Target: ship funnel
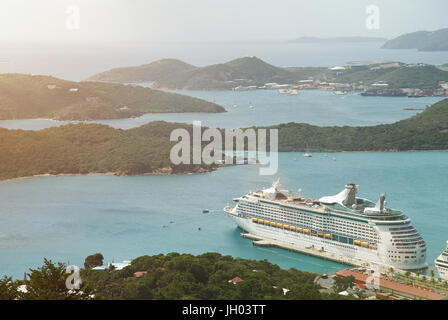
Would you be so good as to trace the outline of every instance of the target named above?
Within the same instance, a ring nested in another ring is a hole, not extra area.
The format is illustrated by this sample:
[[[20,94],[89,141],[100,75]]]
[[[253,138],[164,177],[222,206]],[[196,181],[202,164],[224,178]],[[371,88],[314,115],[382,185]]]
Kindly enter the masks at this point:
[[[344,189],[341,192],[334,196],[328,196],[320,198],[319,201],[323,203],[327,203],[329,204],[334,203],[338,203],[344,206],[349,207],[351,208],[355,203],[356,205],[356,199],[357,185],[353,184],[347,184]]]
[[[278,189],[280,185],[280,178],[277,179],[277,180],[273,182],[272,186],[275,190],[279,190]]]
[[[384,211],[385,205],[386,194],[384,192],[380,197],[380,198],[377,203],[376,202],[375,208],[377,211],[382,212]]]
[[[356,198],[357,186],[354,184],[347,184],[345,187],[346,193],[347,191],[347,196],[344,202],[344,205],[348,207],[352,207],[356,202]]]

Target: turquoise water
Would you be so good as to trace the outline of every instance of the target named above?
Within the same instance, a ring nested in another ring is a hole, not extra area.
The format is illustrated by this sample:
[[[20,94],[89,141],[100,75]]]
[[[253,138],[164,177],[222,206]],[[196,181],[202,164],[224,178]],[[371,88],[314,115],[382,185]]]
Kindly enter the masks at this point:
[[[174,91],[184,94],[204,99],[222,105],[229,112],[216,114],[147,114],[141,117],[132,119],[106,120],[94,121],[117,128],[127,129],[143,125],[151,121],[160,120],[191,123],[195,120],[201,120],[203,125],[211,127],[230,128],[272,125],[291,122],[300,122],[323,126],[330,125],[342,125],[359,126],[374,125],[382,123],[390,123],[407,118],[419,112],[403,110],[404,107],[424,108],[440,100],[438,97],[427,97],[416,99],[404,97],[364,97],[358,94],[349,94],[342,97],[326,91],[308,90],[302,90],[298,96],[281,94],[274,90],[257,90],[244,92],[224,91]],[[38,130],[49,127],[69,123],[50,120],[16,120],[0,121],[0,127],[15,129]],[[253,109],[248,107],[253,104]]]
[[[198,254],[211,251],[252,259],[266,259],[285,268],[292,267],[314,272],[331,272],[344,267],[335,263],[283,250],[254,247],[249,240],[240,238],[238,229],[221,210],[235,197],[271,184],[273,179],[280,177],[283,187],[293,190],[302,188],[305,195],[313,197],[335,194],[343,188],[345,183],[353,182],[360,185],[359,195],[374,200],[383,192],[387,193],[389,207],[403,210],[407,213],[428,244],[428,261],[431,265],[434,259],[443,249],[448,238],[448,196],[448,152],[415,152],[411,153],[360,153],[314,154],[312,158],[305,158],[297,153],[279,153],[279,173],[275,176],[259,176],[257,165],[222,168],[212,173],[189,175],[118,177],[112,176],[70,176],[27,178],[0,182],[0,275],[6,274],[21,278],[27,268],[41,265],[43,256],[81,266],[86,255],[101,251],[107,261],[131,259],[141,255],[163,253],[174,251]],[[208,208],[211,213],[203,214],[203,208]]]

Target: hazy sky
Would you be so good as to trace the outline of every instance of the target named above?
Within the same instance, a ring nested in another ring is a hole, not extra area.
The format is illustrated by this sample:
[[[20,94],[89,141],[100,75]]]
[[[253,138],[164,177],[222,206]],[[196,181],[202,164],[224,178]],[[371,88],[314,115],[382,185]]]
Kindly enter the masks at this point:
[[[27,43],[32,42],[125,42],[174,42],[283,40],[304,36],[318,36],[325,37],[359,35],[393,37],[403,33],[419,30],[433,30],[448,26],[446,15],[448,11],[448,0],[274,0],[99,0],[0,0],[0,41]],[[365,27],[367,5],[376,5],[380,10],[380,30],[370,30]],[[79,7],[79,30],[73,19],[78,13],[68,8],[73,5]]]

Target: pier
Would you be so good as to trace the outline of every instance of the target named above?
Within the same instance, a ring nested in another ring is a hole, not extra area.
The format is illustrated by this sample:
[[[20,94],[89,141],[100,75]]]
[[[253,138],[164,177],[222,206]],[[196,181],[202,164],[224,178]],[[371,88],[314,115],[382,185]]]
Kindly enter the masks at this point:
[[[240,233],[241,237],[253,240],[253,245],[263,247],[271,247],[285,249],[291,251],[296,252],[343,264],[345,265],[363,268],[374,267],[378,268],[378,271],[382,273],[390,273],[390,267],[385,265],[381,265],[370,262],[364,260],[343,256],[338,254],[325,251],[312,247],[306,247],[273,239],[267,238],[261,236],[255,235],[248,233]],[[402,274],[405,274],[406,271],[400,269],[394,268],[394,272]]]

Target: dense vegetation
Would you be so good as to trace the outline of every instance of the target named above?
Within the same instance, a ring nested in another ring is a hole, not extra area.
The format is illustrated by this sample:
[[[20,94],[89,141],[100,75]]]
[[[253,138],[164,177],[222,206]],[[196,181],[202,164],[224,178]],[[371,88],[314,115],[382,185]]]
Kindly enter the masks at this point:
[[[383,45],[383,48],[388,49],[417,49],[420,51],[448,51],[448,28],[445,28],[431,32],[427,31],[419,31],[402,35],[398,37],[388,41]]]
[[[336,126],[328,127],[322,127],[299,123],[289,123],[271,127],[279,129],[279,151],[305,151],[309,149],[316,151],[397,151],[420,150],[448,150],[448,98],[428,107],[425,111],[410,118],[391,124],[361,127]]]
[[[251,299],[282,299],[305,300],[332,299],[342,299],[340,295],[320,293],[314,283],[315,274],[304,272],[294,269],[285,270],[265,260],[257,261],[223,256],[218,253],[207,253],[197,256],[186,254],[171,253],[167,255],[143,256],[133,260],[131,265],[122,270],[110,272],[90,270],[85,272],[85,280],[95,291],[96,298],[117,299],[190,299],[217,300]],[[228,281],[236,277],[240,278],[244,281],[236,285]],[[137,278],[132,275],[140,270],[148,272],[141,277]],[[291,290],[284,295],[283,288]]]
[[[13,281],[9,276],[0,280],[0,300],[8,300],[19,299],[30,300],[117,299],[146,300],[150,299],[159,300],[178,300],[191,299],[214,300],[260,299],[317,300],[325,299],[344,300],[355,298],[341,296],[335,293],[320,293],[314,282],[316,275],[294,269],[285,270],[265,260],[257,261],[223,256],[218,253],[207,253],[197,256],[186,254],[170,253],[166,255],[144,256],[134,259],[130,265],[121,270],[116,270],[110,267],[105,270],[93,270],[89,267],[80,272],[82,282],[79,289],[67,290],[66,283],[67,277],[65,264],[60,263],[56,264],[44,258],[44,265],[27,273],[26,279]],[[228,281],[236,277],[244,280],[236,285]],[[18,287],[24,285],[26,290],[17,290]],[[134,276],[134,272],[139,272],[139,277]],[[283,288],[290,290],[286,294]]]
[[[150,123],[141,127],[128,130],[114,129],[108,126],[97,124],[73,124],[36,131],[12,130],[0,129],[0,180],[42,174],[63,174],[112,173],[127,175],[150,173],[158,173],[197,172],[213,170],[213,166],[187,165],[173,165],[170,161],[169,154],[174,142],[169,141],[171,131],[177,128],[184,128],[191,131],[191,126],[184,124],[168,123],[160,121]]]
[[[176,59],[162,59],[148,64],[132,67],[126,67],[116,68],[97,74],[86,79],[86,81],[100,81],[124,83],[129,82],[145,82],[155,81],[165,76],[180,72],[191,70],[197,67]]]
[[[95,82],[75,82],[67,81],[48,76],[36,76],[20,74],[0,74],[0,119],[51,118],[62,120],[90,120],[124,118],[139,116],[146,113],[186,112],[225,112],[224,108],[213,103],[199,99],[173,93],[169,93],[137,86]]]
[[[441,81],[448,81],[448,71],[444,71],[432,65],[423,65],[409,66],[400,64],[396,67],[382,68],[376,69],[375,65],[366,70],[346,70],[340,75],[332,78],[333,81],[344,83],[358,83],[366,85],[369,85],[379,81],[384,81],[388,83],[390,88],[408,88],[431,89],[435,89],[440,88],[439,83]]]

